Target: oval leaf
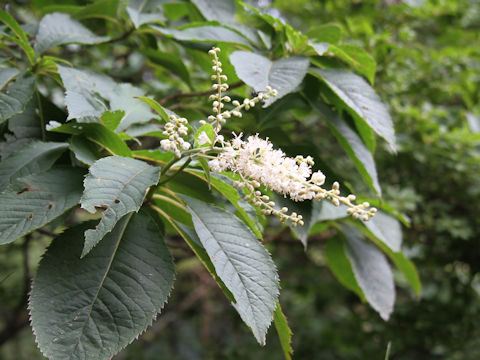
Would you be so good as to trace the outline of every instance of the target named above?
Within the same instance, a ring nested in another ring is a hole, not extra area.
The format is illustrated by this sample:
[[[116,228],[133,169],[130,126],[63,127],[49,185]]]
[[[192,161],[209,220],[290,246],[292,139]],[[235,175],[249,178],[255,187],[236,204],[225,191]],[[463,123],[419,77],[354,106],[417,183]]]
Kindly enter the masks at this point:
[[[108,40],[110,38],[97,36],[79,22],[72,19],[69,15],[61,13],[52,13],[44,16],[40,22],[35,44],[34,48],[37,54],[39,54],[54,47],[59,45],[72,43],[89,44],[97,44]]]
[[[43,226],[77,204],[80,199],[82,192],[82,186],[83,172],[77,169],[52,169],[44,173],[32,175],[15,180],[4,193],[0,194],[0,244],[6,244],[38,228]]]
[[[83,243],[83,232],[88,225],[81,225],[69,230],[53,241],[40,263],[30,298],[30,309],[32,326],[40,349],[49,359],[92,360],[109,359],[143,332],[161,310],[171,290],[174,278],[172,258],[164,243],[159,229],[150,217],[143,213],[125,216],[97,248],[88,256],[80,260]]]
[[[357,230],[346,226],[342,228],[346,237],[347,243],[346,252],[358,284],[362,290],[368,302],[380,315],[384,320],[388,320],[393,309],[395,298],[395,290],[392,272],[390,266],[382,252],[372,245],[364,241]]]
[[[298,56],[272,61],[267,58],[257,54],[243,51],[236,51],[230,55],[230,60],[235,69],[238,77],[248,85],[254,88],[255,91],[265,91],[266,87],[270,86],[278,92],[277,96],[271,97],[264,102],[264,108],[285,95],[294,91],[301,83],[307,71],[309,64],[309,58]]]
[[[315,75],[320,77],[342,101],[345,105],[347,111],[354,117],[363,121],[380,136],[386,140],[390,146],[392,150],[396,151],[395,138],[395,134],[392,120],[387,109],[373,88],[361,77],[349,71],[338,69],[316,69],[310,69]]]
[[[106,234],[112,230],[117,222],[125,215],[131,212],[137,212],[142,204],[147,191],[150,186],[157,183],[159,178],[159,168],[153,167],[142,161],[133,159],[115,156],[100,159],[90,167],[89,174],[85,179],[84,184],[85,189],[81,201],[81,207],[86,210],[92,213],[96,213],[96,207],[104,209],[101,220],[95,229],[90,229],[85,232],[85,246],[82,253],[82,257],[86,255]]]
[[[219,277],[234,296],[236,301],[233,305],[240,315],[242,319],[251,329],[255,337],[260,344],[264,345],[266,332],[272,321],[279,290],[279,281],[275,266],[268,252],[248,228],[237,218],[232,214],[219,208],[191,198],[183,197],[188,205],[187,209],[192,216],[195,229],[202,244],[209,256]]]

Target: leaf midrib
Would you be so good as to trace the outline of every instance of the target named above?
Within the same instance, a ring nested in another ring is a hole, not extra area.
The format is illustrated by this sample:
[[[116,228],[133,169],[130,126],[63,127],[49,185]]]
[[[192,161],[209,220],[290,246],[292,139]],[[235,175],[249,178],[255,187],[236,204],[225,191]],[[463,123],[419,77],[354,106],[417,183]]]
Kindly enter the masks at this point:
[[[130,213],[127,218],[123,227],[119,235],[114,248],[110,259],[105,272],[99,285],[96,293],[90,305],[90,309],[80,330],[80,335],[79,333],[78,339],[73,349],[69,359],[71,359],[80,342],[81,338],[83,337],[83,333],[86,325],[91,316],[92,310],[93,312],[93,307],[97,300],[104,283],[110,270],[121,240],[122,239],[126,229],[133,214],[134,213]]]

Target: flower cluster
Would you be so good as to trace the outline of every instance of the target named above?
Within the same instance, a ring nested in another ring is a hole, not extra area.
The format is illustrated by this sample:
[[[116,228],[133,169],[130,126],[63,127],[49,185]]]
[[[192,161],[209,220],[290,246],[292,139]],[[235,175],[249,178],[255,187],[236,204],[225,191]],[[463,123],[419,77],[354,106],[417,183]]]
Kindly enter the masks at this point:
[[[163,131],[163,135],[168,137],[168,139],[161,140],[160,144],[162,148],[166,151],[173,151],[176,157],[181,157],[181,150],[187,150],[190,148],[191,144],[183,139],[182,136],[187,136],[188,132],[187,124],[188,124],[187,119],[178,117],[173,114],[169,116],[170,120],[165,126],[165,130]]]
[[[349,206],[348,213],[355,218],[361,217],[365,221],[370,219],[377,212],[375,208],[368,209],[370,205],[366,203],[356,205],[351,202],[355,200],[355,195],[349,195],[345,197],[340,196],[339,185],[336,181],[330,191],[321,187],[325,181],[325,175],[320,171],[312,172],[313,159],[309,156],[305,158],[299,155],[295,158],[287,157],[283,151],[273,148],[273,144],[267,139],[262,139],[257,135],[248,137],[246,141],[242,140],[241,134],[225,144],[224,151],[208,163],[212,170],[218,172],[229,170],[239,175],[240,179],[235,185],[241,188],[246,187],[249,193],[245,198],[262,209],[263,213],[267,215],[273,214],[279,217],[281,221],[291,220],[293,225],[303,225],[302,216],[295,213],[287,215],[288,209],[284,208],[280,210],[274,208],[275,204],[267,195],[263,195],[258,189],[262,185],[295,201],[330,199],[336,207],[341,203]]]
[[[209,100],[213,101],[212,106],[212,110],[215,115],[210,115],[207,119],[212,125],[214,129],[216,138],[216,140],[222,126],[227,120],[233,116],[241,118],[242,116],[241,110],[243,109],[248,110],[253,107],[259,102],[267,99],[271,96],[277,96],[277,91],[268,86],[266,88],[266,92],[262,92],[253,98],[245,98],[242,103],[236,100],[232,101],[229,96],[223,96],[223,92],[229,89],[229,85],[223,82],[228,80],[227,76],[223,74],[222,64],[219,60],[218,55],[220,51],[219,47],[215,47],[208,52],[213,57],[212,62],[212,70],[216,73],[210,77],[215,82],[212,86],[212,89],[217,93],[210,95]],[[229,110],[224,110],[225,104],[231,102],[234,108]]]

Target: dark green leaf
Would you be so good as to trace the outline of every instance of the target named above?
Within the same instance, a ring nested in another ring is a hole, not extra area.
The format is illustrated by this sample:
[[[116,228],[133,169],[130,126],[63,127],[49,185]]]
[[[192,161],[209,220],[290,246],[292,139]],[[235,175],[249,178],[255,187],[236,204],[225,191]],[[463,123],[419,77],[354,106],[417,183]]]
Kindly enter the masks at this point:
[[[206,20],[212,21],[227,22],[233,22],[235,11],[235,2],[232,0],[191,0],[200,11]]]
[[[382,252],[372,245],[363,240],[360,233],[354,228],[344,226],[343,229],[347,241],[346,252],[351,264],[356,279],[368,302],[380,315],[384,320],[388,320],[393,309],[395,298],[395,289],[393,279],[393,275],[390,266]]]
[[[0,69],[0,90],[7,84],[17,75],[19,74],[19,70],[15,68],[2,68],[4,69]]]
[[[338,58],[342,60],[351,66],[355,71],[364,76],[368,79],[371,84],[373,84],[376,70],[376,62],[364,49],[352,44],[343,44],[341,45],[332,45],[329,47],[329,51],[335,54]]]
[[[24,75],[17,78],[14,82],[10,82],[0,93],[0,124],[17,114],[22,113],[32,96],[35,88],[34,83],[34,77],[32,76]]]
[[[108,111],[104,112],[100,118],[101,123],[108,129],[114,131],[118,126],[125,115],[125,111],[121,110],[117,110],[115,111]]]
[[[95,144],[90,141],[85,137],[81,136],[73,135],[70,140],[70,148],[71,150],[79,161],[87,165],[91,165],[101,157],[99,150],[100,148]]]
[[[56,46],[70,43],[91,44],[97,44],[108,40],[110,38],[103,36],[97,36],[79,22],[72,19],[69,15],[60,13],[52,13],[44,16],[40,22],[35,44],[34,48],[37,54],[40,54]]]
[[[80,259],[83,243],[83,232],[90,224],[84,224],[70,229],[53,241],[42,260],[33,284],[33,288],[30,298],[30,310],[33,329],[41,351],[50,359],[92,360],[109,359],[132,341],[149,326],[163,307],[172,287],[174,276],[172,258],[164,243],[160,230],[153,220],[145,213],[126,215],[88,257]]]
[[[235,297],[236,301],[235,307],[242,319],[251,329],[255,337],[260,344],[265,344],[265,334],[272,320],[278,296],[279,282],[274,263],[267,251],[249,229],[237,218],[232,214],[221,209],[194,199],[187,198],[187,210],[191,213],[194,226],[199,238],[213,263],[218,275]]]
[[[277,306],[274,315],[274,322],[279,338],[282,349],[286,360],[291,360],[293,351],[291,344],[292,338],[292,332],[288,324],[287,319],[282,310],[280,306],[279,302],[277,302]]]
[[[236,51],[230,55],[230,59],[239,78],[256,91],[265,91],[266,87],[269,86],[278,91],[278,96],[267,99],[264,103],[264,108],[289,93],[295,91],[302,81],[307,71],[309,64],[309,58],[298,56],[272,61],[267,58],[257,54],[243,51]]]
[[[364,301],[366,300],[362,290],[359,286],[357,282],[351,265],[345,251],[345,240],[339,237],[334,237],[329,239],[325,247],[325,254],[328,266],[340,283],[350,290],[354,292]]]
[[[11,242],[24,235],[36,229],[45,225],[78,203],[82,193],[82,189],[83,171],[76,169],[51,169],[46,172],[16,179],[0,196],[0,244],[5,244]]]
[[[152,28],[163,34],[172,36],[174,39],[182,41],[218,43],[229,43],[243,45],[249,48],[251,48],[250,42],[236,32],[225,27],[217,25],[190,25],[181,29],[169,29],[156,26],[152,26]]]
[[[117,134],[101,124],[95,123],[69,123],[61,125],[52,122],[47,125],[47,131],[76,135],[82,135],[91,141],[103,147],[112,154],[117,155],[131,157],[131,151],[121,138]]]
[[[392,120],[386,107],[374,90],[363,78],[348,71],[339,69],[323,69],[312,68],[311,72],[322,79],[341,100],[346,110],[356,119],[364,122],[379,135],[387,141],[392,150],[396,151],[395,138],[395,133]]]
[[[175,75],[184,81],[187,85],[191,86],[190,75],[188,70],[185,65],[183,61],[180,57],[173,54],[172,53],[162,52],[158,50],[150,49],[144,49],[142,52],[152,63],[160,65],[171,71]]]
[[[307,32],[307,36],[314,39],[318,42],[323,42],[331,44],[337,44],[342,38],[342,31],[339,25],[333,24],[323,24],[325,25],[320,25],[311,29]]]
[[[0,192],[3,192],[11,182],[17,178],[45,171],[45,170],[49,169],[58,158],[68,147],[68,143],[43,142],[35,141],[27,144],[17,151],[13,153],[7,158],[0,162]]]
[[[8,124],[8,128],[18,139],[23,138],[40,138],[42,133],[41,126],[41,122],[37,112],[37,101],[36,97],[32,97],[26,106],[24,111],[22,113],[15,115],[9,119]]]
[[[113,156],[100,159],[93,164],[89,170],[89,175],[85,178],[84,185],[85,189],[81,201],[81,207],[91,213],[95,213],[97,208],[103,208],[102,218],[96,228],[85,231],[85,246],[82,253],[82,257],[86,255],[104,236],[112,230],[117,222],[125,215],[132,212],[138,212],[143,202],[147,191],[150,186],[157,183],[159,178],[159,168],[153,167],[142,161],[118,156]]]

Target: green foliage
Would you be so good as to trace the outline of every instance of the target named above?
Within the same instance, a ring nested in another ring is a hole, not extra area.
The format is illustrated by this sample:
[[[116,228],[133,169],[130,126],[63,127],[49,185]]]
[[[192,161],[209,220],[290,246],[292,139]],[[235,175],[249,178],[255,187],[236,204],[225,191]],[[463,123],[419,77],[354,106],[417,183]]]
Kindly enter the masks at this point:
[[[44,246],[53,238],[37,270],[30,298],[31,322],[40,351],[50,359],[111,359],[150,326],[165,303],[174,282],[172,254],[181,280],[169,308],[184,310],[199,296],[208,299],[209,283],[216,284],[230,304],[221,305],[236,310],[259,344],[265,345],[272,320],[279,335],[267,353],[291,359],[295,341],[279,302],[280,279],[275,263],[289,261],[290,251],[281,259],[282,240],[291,232],[301,241],[288,245],[311,258],[315,272],[330,268],[341,284],[358,295],[348,312],[364,300],[386,321],[392,314],[396,293],[390,261],[399,268],[401,289],[411,287],[418,296],[421,285],[414,265],[402,251],[402,205],[397,198],[388,203],[382,199],[382,188],[391,189],[375,162],[376,155],[389,160],[386,149],[397,150],[392,118],[373,86],[377,65],[369,49],[343,41],[342,28],[326,22],[303,33],[279,17],[239,1],[204,1],[172,2],[99,0],[88,5],[72,0],[63,6],[47,0],[37,0],[25,6],[13,5],[0,13],[0,122],[2,139],[0,181],[0,242],[19,251],[15,246],[22,241],[26,252],[31,239],[42,239]],[[222,351],[242,354],[244,347],[228,345],[209,354],[218,359]],[[30,264],[25,254],[25,295],[29,292]],[[184,282],[184,274],[199,274],[201,285]],[[316,268],[318,256],[326,258],[320,270]],[[383,211],[369,210],[369,201]],[[291,272],[310,266],[304,262]],[[211,314],[206,306],[198,314]],[[222,333],[221,323],[211,327]]]

